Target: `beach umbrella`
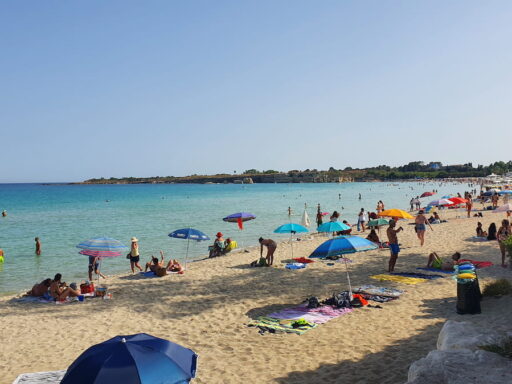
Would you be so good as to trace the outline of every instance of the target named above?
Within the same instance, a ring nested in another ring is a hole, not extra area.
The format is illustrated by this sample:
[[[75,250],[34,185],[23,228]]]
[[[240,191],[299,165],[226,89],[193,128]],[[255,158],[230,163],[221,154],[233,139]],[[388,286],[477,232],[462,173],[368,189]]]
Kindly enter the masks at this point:
[[[422,193],[420,197],[422,198],[431,196],[435,194],[434,192],[425,192],[423,193]]]
[[[182,228],[184,229],[179,229],[172,232],[167,236],[180,239],[187,239],[187,247],[185,261],[185,270],[187,266],[189,248],[190,240],[198,241],[205,241],[211,239],[207,235],[200,231],[192,228]]]
[[[283,225],[282,225],[275,229],[273,233],[290,233],[290,241],[292,257],[293,259],[293,250],[292,239],[292,235],[296,233],[303,233],[308,232],[308,229],[301,225],[292,223],[288,223]]]
[[[310,225],[310,219],[308,214],[305,208],[304,210],[301,221],[301,225],[303,225],[305,227],[309,227]]]
[[[370,220],[367,225],[370,227],[380,226],[384,225],[388,225],[389,223],[389,221],[385,219],[381,218],[377,218],[379,219]]]
[[[366,239],[356,236],[340,236],[328,240],[315,249],[309,257],[312,258],[324,258],[328,256],[339,256],[341,255],[359,252],[373,250],[379,248],[376,244]],[[348,268],[346,260],[344,260],[349,288],[350,296],[352,299],[352,290]]]
[[[82,249],[79,254],[87,256],[98,257],[100,262],[100,267],[101,269],[102,259],[104,258],[108,258],[121,256],[124,250],[128,248],[119,241],[115,239],[107,237],[96,237],[79,243],[76,247]],[[98,282],[100,277],[98,274]]]
[[[438,206],[449,205],[453,205],[454,203],[454,202],[448,199],[438,199],[440,200],[435,200],[430,202],[428,205],[429,206]]]
[[[389,209],[378,213],[378,216],[383,217],[391,217],[395,219],[412,219],[413,217],[407,212],[400,209]]]
[[[117,336],[87,349],[71,364],[60,384],[109,384],[113,383],[134,384],[155,384],[159,383],[178,384],[187,383],[195,377],[197,366],[197,354],[193,351],[177,344],[143,333],[133,335]]]
[[[493,210],[493,213],[505,212],[512,211],[512,205],[511,203],[507,203]]]
[[[467,200],[459,197],[451,197],[447,199],[452,202],[452,203],[456,205],[463,204],[467,203]]]
[[[447,198],[445,199],[449,199],[455,196],[452,195],[447,195],[440,197],[444,199]]]
[[[228,222],[234,222],[238,223],[239,230],[243,230],[243,222],[244,222],[255,219],[257,217],[253,215],[253,214],[245,212],[239,212],[227,216],[223,218],[223,221]]]
[[[512,194],[512,190],[504,190],[498,193],[500,195]]]
[[[317,228],[318,233],[319,232],[329,232],[327,233],[342,231],[349,230],[351,227],[343,223],[337,222],[338,221],[334,222],[328,222],[324,223]]]
[[[108,251],[121,252],[128,248],[117,240],[112,238],[106,237],[96,237],[79,243],[76,247],[82,249],[101,251]]]

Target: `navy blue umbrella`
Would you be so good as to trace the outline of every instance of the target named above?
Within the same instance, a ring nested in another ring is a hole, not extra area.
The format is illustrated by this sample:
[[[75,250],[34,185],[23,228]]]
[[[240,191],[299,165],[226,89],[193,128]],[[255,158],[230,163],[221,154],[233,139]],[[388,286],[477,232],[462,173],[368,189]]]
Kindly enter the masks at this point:
[[[168,235],[169,237],[183,239],[187,239],[187,248],[185,262],[185,269],[186,269],[188,257],[189,247],[190,240],[201,241],[209,240],[210,239],[207,235],[200,231],[192,228],[182,228],[184,229],[179,229],[172,232]]]
[[[197,365],[197,355],[191,350],[169,341],[142,333],[133,335],[117,336],[102,343],[92,346],[85,351],[71,364],[60,384],[109,384],[113,383],[134,384],[154,384],[158,383],[175,384],[189,383],[195,376]]]

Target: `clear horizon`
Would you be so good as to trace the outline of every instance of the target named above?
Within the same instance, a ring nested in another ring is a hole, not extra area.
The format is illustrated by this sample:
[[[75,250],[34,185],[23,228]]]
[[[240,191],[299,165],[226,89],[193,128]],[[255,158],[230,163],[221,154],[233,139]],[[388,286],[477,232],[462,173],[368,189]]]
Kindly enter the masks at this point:
[[[510,159],[512,110],[512,52],[508,49],[512,36],[512,3],[507,1],[480,2],[476,1],[389,1],[325,1],[317,4],[306,1],[192,2],[151,1],[143,4],[134,1],[30,2],[2,2],[0,16],[3,58],[0,62],[2,145],[0,183],[31,182],[74,182],[92,178],[174,176],[241,172],[250,168],[265,170],[364,168],[383,164],[395,166],[414,161],[439,161],[445,164],[486,164]]]

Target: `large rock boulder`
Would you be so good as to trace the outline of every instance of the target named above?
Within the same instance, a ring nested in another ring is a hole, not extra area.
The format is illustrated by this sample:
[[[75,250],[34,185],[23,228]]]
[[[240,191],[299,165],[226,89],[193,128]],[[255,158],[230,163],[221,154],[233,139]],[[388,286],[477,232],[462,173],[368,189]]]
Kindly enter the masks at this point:
[[[437,350],[431,351],[427,356],[415,362],[410,366],[407,384],[497,384],[512,383],[512,361],[497,354],[481,350],[472,351],[468,349],[461,349],[459,350],[441,351]]]
[[[437,350],[444,351],[465,349],[476,350],[480,346],[494,344],[500,344],[504,337],[504,336],[495,331],[478,327],[468,322],[459,322],[448,320],[444,325],[438,336],[437,346]]]

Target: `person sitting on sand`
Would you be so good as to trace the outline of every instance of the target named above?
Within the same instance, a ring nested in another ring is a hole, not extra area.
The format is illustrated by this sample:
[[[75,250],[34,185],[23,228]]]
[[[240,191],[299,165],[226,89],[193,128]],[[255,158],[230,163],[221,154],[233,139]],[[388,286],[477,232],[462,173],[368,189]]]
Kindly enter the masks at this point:
[[[352,225],[347,222],[347,220],[343,220],[343,224],[344,224],[350,227],[350,229],[341,231],[340,230],[339,234],[344,235],[350,235],[352,230]]]
[[[167,271],[172,272],[182,273],[184,270],[180,263],[177,260],[173,259],[169,261],[166,268]]]
[[[477,237],[481,237],[486,238],[488,234],[487,233],[487,232],[483,230],[481,221],[477,223],[476,231],[476,235]]]
[[[450,271],[451,270],[453,270],[454,265],[456,265],[461,257],[461,255],[459,252],[455,252],[452,256],[452,261],[445,261],[440,257],[438,256],[436,252],[432,252],[428,257],[427,268],[431,268]]]
[[[273,256],[275,251],[277,247],[277,243],[274,240],[270,239],[264,239],[261,237],[259,238],[260,248],[260,258],[262,257],[263,249],[264,246],[268,247],[267,248],[267,254],[266,256],[267,266],[271,266],[273,263]]]
[[[75,297],[80,295],[81,293],[77,288],[76,284],[72,283],[68,288],[65,282],[61,282],[62,275],[59,273],[57,273],[54,278],[53,282],[51,284],[49,289],[49,293],[52,299],[56,301],[62,301],[69,297]]]
[[[380,240],[375,230],[376,229],[371,229],[370,233],[369,234],[366,238],[366,239],[379,245],[380,245]]]
[[[161,257],[160,261],[157,257],[152,256],[151,262],[148,262],[146,263],[144,272],[146,272],[149,270],[148,269],[156,274],[159,269],[164,267],[163,255],[161,252]]]
[[[48,278],[39,283],[35,284],[30,291],[27,292],[27,295],[37,297],[41,297],[45,295],[47,293],[50,286],[52,282],[52,279]]]
[[[209,257],[215,257],[223,255],[225,253],[225,249],[226,245],[221,232],[216,233],[216,238],[213,245],[210,249]]]

